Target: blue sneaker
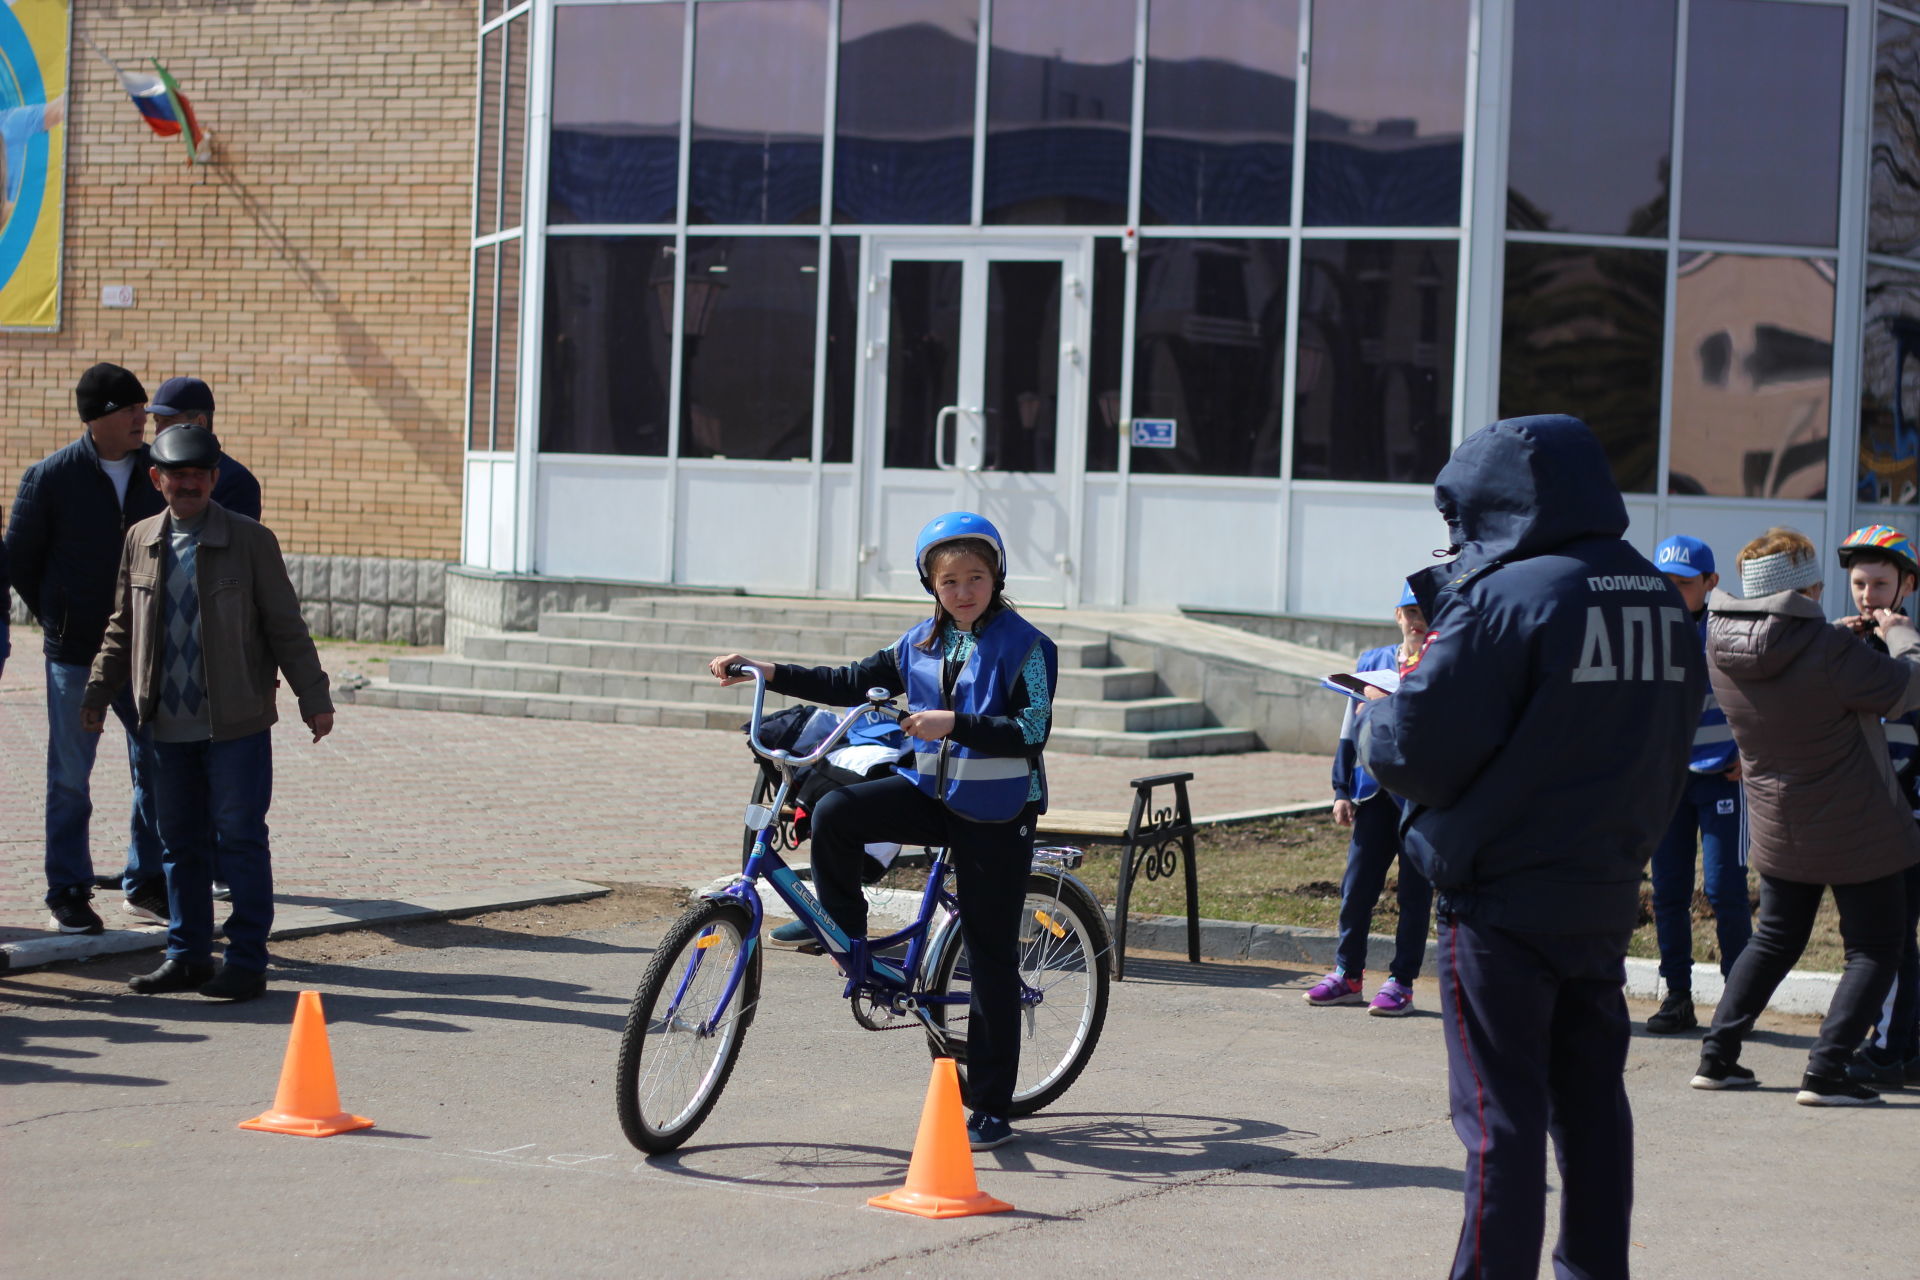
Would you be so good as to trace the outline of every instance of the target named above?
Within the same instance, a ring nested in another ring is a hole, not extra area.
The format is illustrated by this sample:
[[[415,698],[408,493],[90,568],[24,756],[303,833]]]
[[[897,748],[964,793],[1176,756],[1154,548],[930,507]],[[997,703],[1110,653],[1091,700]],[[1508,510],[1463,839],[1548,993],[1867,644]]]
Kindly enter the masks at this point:
[[[770,931],[768,938],[771,945],[797,950],[809,954],[820,954],[822,949],[805,923],[797,919]]]
[[[991,1150],[1014,1141],[1016,1135],[1006,1119],[975,1111],[969,1120],[967,1128],[970,1149],[976,1151]]]

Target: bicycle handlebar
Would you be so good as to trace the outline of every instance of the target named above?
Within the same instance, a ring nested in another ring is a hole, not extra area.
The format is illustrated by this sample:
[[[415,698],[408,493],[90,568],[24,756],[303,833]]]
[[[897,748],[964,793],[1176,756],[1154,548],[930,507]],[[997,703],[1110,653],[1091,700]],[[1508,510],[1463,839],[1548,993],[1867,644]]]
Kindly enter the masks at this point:
[[[727,674],[749,676],[756,687],[747,738],[750,749],[758,756],[770,762],[787,774],[816,764],[838,746],[855,722],[865,716],[877,714],[899,721],[904,715],[892,702],[893,695],[883,688],[870,688],[866,695],[867,705],[849,710],[825,739],[809,756],[796,757],[785,749],[768,749],[760,740],[765,695],[767,690],[765,677],[759,669],[746,663],[733,663],[726,668]]]

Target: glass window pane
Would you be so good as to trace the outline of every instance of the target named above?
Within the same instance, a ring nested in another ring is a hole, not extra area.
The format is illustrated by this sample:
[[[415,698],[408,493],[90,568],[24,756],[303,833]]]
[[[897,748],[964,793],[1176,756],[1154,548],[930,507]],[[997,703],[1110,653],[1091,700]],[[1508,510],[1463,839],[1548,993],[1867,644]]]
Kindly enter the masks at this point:
[[[959,224],[970,222],[979,0],[843,0],[840,25],[833,216],[838,223]]]
[[[596,5],[562,7],[555,10],[551,150],[549,161],[548,218],[553,223],[671,223],[676,218],[684,8],[679,5]]]
[[[1836,244],[1847,11],[1831,5],[1782,3],[1777,0],[1692,0],[1689,25],[1680,232],[1686,238],[1829,246]]]
[[[601,237],[565,236],[546,240],[546,262],[540,439],[542,452],[663,456],[667,453],[674,268],[672,236]]]
[[[1682,254],[1676,282],[1669,492],[1777,499],[1819,499],[1825,497],[1835,288],[1834,264],[1823,260],[1710,253]]]
[[[1125,292],[1125,255],[1119,238],[1102,238],[1094,240],[1093,285],[1089,371],[1086,466],[1089,471],[1116,471],[1118,466],[1122,364],[1124,352]]]
[[[1659,251],[1508,243],[1506,254],[1499,413],[1504,418],[1562,411],[1584,420],[1603,443],[1617,485],[1627,493],[1652,493],[1656,489],[1665,313],[1665,252]]]
[[[995,0],[988,79],[988,133],[985,162],[985,221],[992,223],[1078,225],[1125,222],[1133,82],[1134,0],[1077,0],[1069,6],[1054,0]]]
[[[983,464],[986,470],[1019,472],[1054,471],[1058,421],[1062,267],[1058,262],[994,261],[988,262],[988,298],[983,405],[985,412],[985,443]]]
[[[1175,420],[1176,448],[1133,448],[1131,470],[1141,473],[1278,477],[1283,413],[1283,359],[1289,247],[1285,240],[1152,238],[1140,241],[1133,399],[1134,417]]]
[[[474,235],[480,236],[499,231],[499,163],[502,67],[502,52],[505,40],[504,29],[496,29],[482,38],[480,79],[478,89]]]
[[[1148,224],[1199,225],[1284,225],[1290,221],[1296,88],[1299,62],[1297,0],[1156,0],[1150,5],[1141,187],[1141,222]]]
[[[495,391],[496,399],[493,449],[510,452],[516,445],[517,411],[522,240],[517,238],[499,243],[500,278],[498,294]]]
[[[934,469],[935,431],[941,409],[957,404],[963,264],[957,261],[894,261],[888,266],[889,313],[883,465],[889,468]]]
[[[1451,451],[1453,377],[1459,246],[1456,241],[1308,240],[1302,244],[1294,458],[1294,478],[1430,483]]]
[[[831,239],[828,260],[826,384],[824,390],[823,462],[851,462],[855,427],[854,411],[856,382],[859,367],[858,340],[859,261],[860,249],[858,237],[841,236]]]
[[[1510,228],[1621,235],[1667,235],[1677,0],[1517,0],[1514,13],[1507,224]]]
[[[524,183],[526,166],[528,53],[530,24],[528,16],[524,14],[506,24],[505,73],[502,114],[502,157],[501,228],[508,229],[521,226],[524,221]]]
[[[680,453],[684,456],[766,460],[809,460],[812,452],[813,383],[818,292],[819,240],[815,237],[706,237],[689,240],[683,321],[683,367]]]
[[[808,223],[819,221],[828,18],[826,0],[733,0],[697,6],[688,220],[697,223],[772,224]]]
[[[1303,217],[1308,225],[1373,226],[1452,226],[1460,223],[1469,0],[1342,0],[1313,9]]]
[[[1868,238],[1870,252],[1920,258],[1920,24],[1883,14],[1879,21],[1874,88],[1873,125],[1871,152],[1871,192]]]
[[[495,289],[497,245],[477,249],[473,255],[472,302],[470,344],[468,449],[478,451],[492,449],[493,400],[495,348]]]
[[[1916,503],[1916,461],[1920,459],[1920,273],[1869,263],[1867,272],[1857,501],[1864,503]]]

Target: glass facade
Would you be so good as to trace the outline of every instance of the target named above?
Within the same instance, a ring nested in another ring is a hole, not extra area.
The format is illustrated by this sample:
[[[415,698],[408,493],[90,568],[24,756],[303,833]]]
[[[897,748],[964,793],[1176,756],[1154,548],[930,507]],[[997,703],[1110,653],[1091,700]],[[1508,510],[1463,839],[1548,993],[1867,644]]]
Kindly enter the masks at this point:
[[[1919,503],[1920,251],[1920,10],[1872,0],[718,0],[532,0],[482,11],[467,440],[472,452],[581,455],[825,470],[871,486],[881,471],[952,471],[953,413],[980,444],[972,466],[1087,486],[1200,482],[1419,497],[1460,437],[1490,417],[1568,411],[1592,424],[1626,493],[1662,505],[1671,497],[1777,503],[1824,500],[1833,459],[1859,458],[1852,502]],[[1849,134],[1848,78],[1871,90],[1871,138]]]

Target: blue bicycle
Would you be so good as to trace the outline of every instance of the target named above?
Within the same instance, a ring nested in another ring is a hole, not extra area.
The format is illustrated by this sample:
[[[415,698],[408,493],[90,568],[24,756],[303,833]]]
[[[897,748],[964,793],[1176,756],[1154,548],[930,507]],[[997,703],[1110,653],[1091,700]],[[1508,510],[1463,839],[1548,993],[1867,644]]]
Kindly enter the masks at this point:
[[[946,851],[930,848],[924,888],[912,924],[892,936],[849,939],[775,850],[782,812],[796,773],[823,760],[862,717],[903,715],[884,689],[869,690],[867,705],[850,710],[821,744],[804,758],[764,747],[760,739],[766,683],[753,668],[734,668],[755,678],[749,747],[779,773],[779,785],[769,804],[748,805],[745,823],[756,839],[742,872],[701,892],[661,941],[636,992],[621,1039],[616,1075],[617,1110],[623,1130],[632,1145],[653,1154],[675,1150],[702,1125],[726,1085],[761,996],[762,963],[760,882],[764,879],[838,962],[855,1019],[868,1030],[921,1029],[934,1056],[955,1058],[965,1088],[970,975]],[[1020,950],[1022,1029],[1020,1062],[1011,1115],[1029,1115],[1059,1098],[1081,1073],[1099,1041],[1108,1001],[1109,928],[1092,894],[1073,873],[1083,855],[1071,848],[1038,848],[1028,880]]]

